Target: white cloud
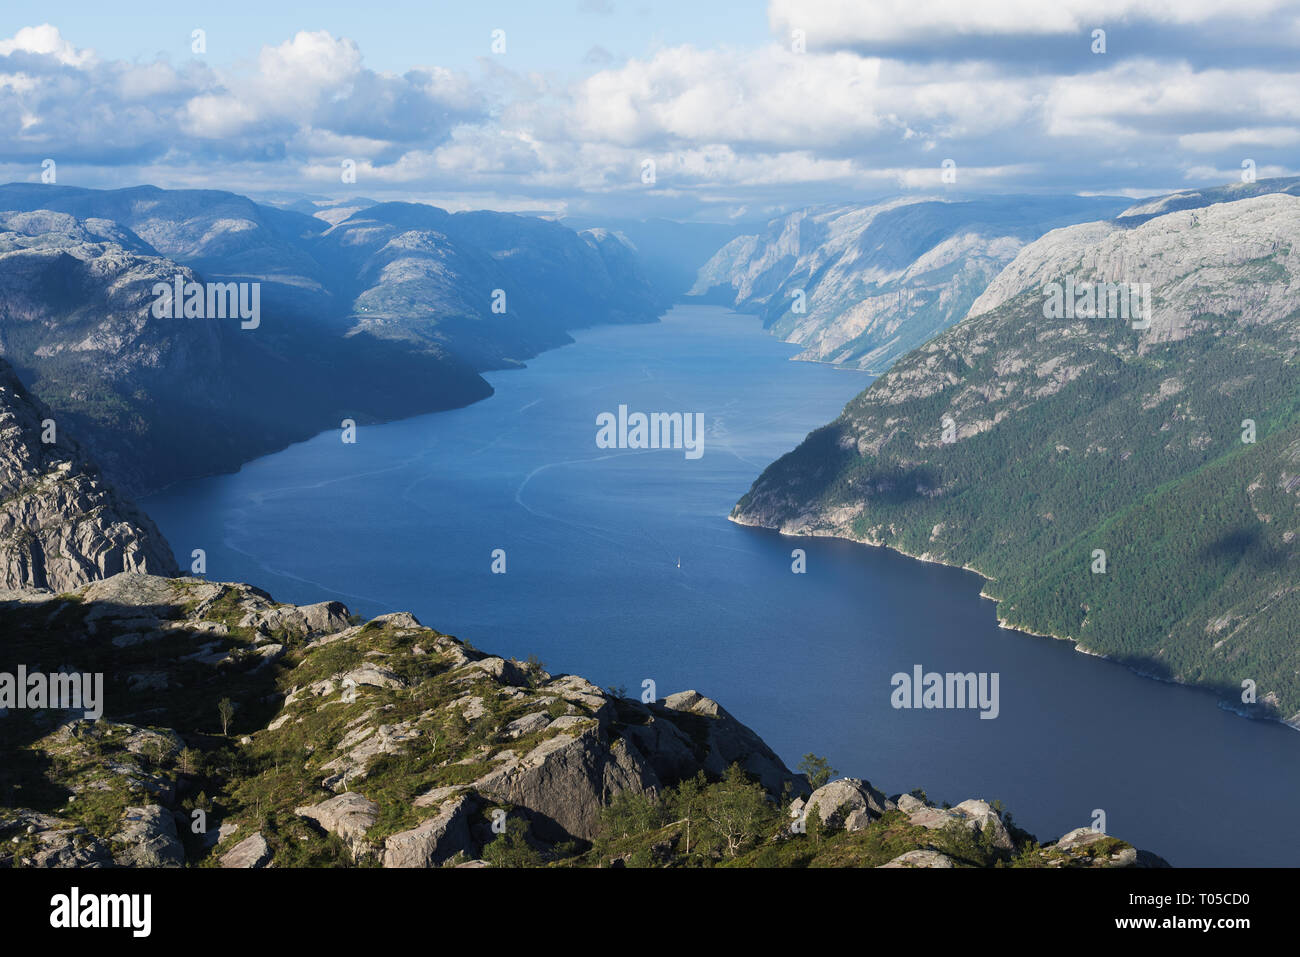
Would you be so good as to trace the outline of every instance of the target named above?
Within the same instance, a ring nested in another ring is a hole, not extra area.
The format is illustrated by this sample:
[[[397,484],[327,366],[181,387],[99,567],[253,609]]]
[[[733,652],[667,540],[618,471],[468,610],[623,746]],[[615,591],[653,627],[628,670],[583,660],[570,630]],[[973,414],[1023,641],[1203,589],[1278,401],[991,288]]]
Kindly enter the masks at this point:
[[[1270,127],[1268,128],[1242,128],[1182,135],[1178,138],[1179,146],[1184,149],[1195,152],[1220,152],[1230,149],[1241,149],[1253,146],[1281,147],[1290,146],[1300,142],[1300,127]]]
[[[1207,66],[1173,57],[1096,59],[1081,73],[1055,63],[1028,71],[996,59],[914,60],[814,45],[799,55],[781,41],[750,49],[675,45],[598,70],[569,85],[548,74],[514,73],[500,60],[485,61],[479,76],[431,64],[396,73],[371,70],[356,42],[323,31],[298,33],[240,63],[215,68],[200,60],[102,61],[45,24],[0,41],[0,160],[38,176],[40,157],[55,156],[63,169],[99,170],[99,178],[236,188],[240,177],[267,187],[324,189],[338,183],[341,158],[357,162],[358,191],[494,197],[549,208],[607,200],[709,204],[727,210],[940,186],[940,160],[955,159],[960,189],[1036,187],[1133,194],[1218,173],[1250,155],[1263,171],[1289,166],[1285,153],[1300,141],[1300,72],[1232,61]],[[771,9],[774,22],[801,9],[838,27],[840,39],[878,28],[884,38],[924,29],[1042,32],[1070,28],[1082,14],[1081,3],[1017,5],[990,5],[982,0],[803,6],[791,0],[776,0]],[[1222,5],[1098,0],[1115,15],[1192,20],[1213,16]],[[655,160],[658,180],[652,189],[640,182],[643,160]]]
[[[1050,35],[1077,33],[1123,21],[1144,20],[1168,24],[1194,24],[1225,17],[1241,20],[1262,19],[1290,6],[1290,0],[1252,0],[1248,4],[1229,0],[771,0],[768,19],[774,32],[786,38],[793,29],[805,30],[809,45],[846,45],[932,39],[947,36]]]
[[[24,27],[17,32],[14,37],[0,41],[0,56],[7,56],[16,53],[26,53],[50,57],[62,65],[77,67],[93,62],[95,58],[92,50],[78,50],[70,43],[63,39],[58,29],[48,23],[34,27]]]
[[[1024,80],[1001,76],[990,66],[975,64],[920,66],[845,53],[795,54],[773,44],[757,51],[700,50],[687,46],[664,49],[648,60],[632,60],[622,67],[597,73],[578,86],[571,112],[574,136],[628,145],[668,140],[721,142],[802,148],[845,146],[869,140],[892,142],[919,136],[918,126],[932,134],[953,137],[1004,127],[1023,121],[1035,108],[1036,94]]]
[[[1119,138],[1143,137],[1174,128],[1180,137],[1219,131],[1222,118],[1268,120],[1300,120],[1300,73],[1279,74],[1257,69],[1210,69],[1198,71],[1188,65],[1154,60],[1128,61],[1106,72],[1054,79],[1045,104],[1048,133],[1063,136],[1111,136]]]

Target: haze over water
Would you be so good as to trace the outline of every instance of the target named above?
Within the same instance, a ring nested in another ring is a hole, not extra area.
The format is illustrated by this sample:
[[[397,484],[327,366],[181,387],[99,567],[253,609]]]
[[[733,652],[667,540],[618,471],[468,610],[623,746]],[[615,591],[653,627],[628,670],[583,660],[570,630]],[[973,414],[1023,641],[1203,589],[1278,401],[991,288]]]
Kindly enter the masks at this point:
[[[489,374],[497,394],[471,407],[360,429],[356,445],[344,445],[335,430],[247,465],[239,473],[185,483],[143,502],[186,567],[192,548],[205,548],[209,579],[252,582],[282,601],[305,603],[337,598],[365,616],[408,609],[425,624],[507,657],[537,654],[552,673],[572,672],[639,697],[644,679],[654,679],[658,696],[694,687],[760,733],[792,768],[807,750],[826,755],[841,773],[865,778],[889,794],[920,787],[934,800],[1003,799],[1018,823],[1046,842],[1106,811],[1107,831],[1180,865],[1291,865],[1299,843],[1300,735],[1279,725],[1251,722],[1219,709],[1211,695],[1138,677],[1118,665],[1073,652],[1071,645],[1000,629],[976,575],[845,542],[789,538],[727,522],[730,508],[764,467],[834,416],[870,379],[863,374],[787,360],[797,350],[763,333],[757,320],[712,307],[681,306],[656,325],[604,327],[577,333],[577,343],[540,356],[526,369]],[[926,671],[999,673],[999,718],[981,721],[977,710],[893,710],[890,677],[920,664]],[[704,456],[689,461],[682,450],[609,450],[596,446],[596,416],[624,404],[630,411],[704,413]],[[807,574],[791,573],[793,548],[806,550]],[[506,551],[507,574],[492,575],[492,551]]]

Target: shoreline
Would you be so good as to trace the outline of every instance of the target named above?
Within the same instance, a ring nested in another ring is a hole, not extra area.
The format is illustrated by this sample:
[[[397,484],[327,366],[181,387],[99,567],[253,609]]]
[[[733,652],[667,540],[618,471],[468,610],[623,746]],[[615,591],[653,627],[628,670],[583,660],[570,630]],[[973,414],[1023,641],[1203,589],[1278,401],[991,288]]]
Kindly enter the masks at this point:
[[[1079,639],[1070,636],[1036,632],[1028,628],[1011,624],[997,611],[1002,601],[988,594],[985,587],[994,578],[969,565],[960,565],[940,559],[928,554],[916,555],[894,545],[845,534],[811,530],[806,532],[789,532],[753,521],[746,521],[729,512],[726,520],[743,527],[763,529],[788,538],[828,538],[869,547],[885,549],[914,560],[970,572],[980,577],[985,584],[981,586],[979,597],[994,602],[994,616],[999,628],[1035,638],[1046,638],[1071,643],[1073,651],[1115,664],[1142,678],[1212,695],[1219,708],[1251,721],[1274,723],[1300,733],[1300,717],[1293,719],[1257,715],[1244,711],[1205,686],[1155,675],[1101,653],[1082,647]]]

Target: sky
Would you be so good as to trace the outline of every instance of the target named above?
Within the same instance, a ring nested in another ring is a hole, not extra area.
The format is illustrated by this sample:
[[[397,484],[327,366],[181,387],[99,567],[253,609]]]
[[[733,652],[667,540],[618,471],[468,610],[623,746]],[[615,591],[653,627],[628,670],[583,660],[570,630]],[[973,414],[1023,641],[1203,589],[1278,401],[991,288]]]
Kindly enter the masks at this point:
[[[773,0],[762,2],[615,0],[321,2],[294,7],[234,0],[212,3],[55,1],[0,9],[0,181],[40,181],[51,160],[58,184],[102,187],[140,184],[229,189],[257,196],[418,200],[456,209],[489,208],[571,216],[662,217],[720,222],[765,218],[800,206],[864,201],[906,193],[1064,192],[1137,196],[1300,172],[1300,0]]]

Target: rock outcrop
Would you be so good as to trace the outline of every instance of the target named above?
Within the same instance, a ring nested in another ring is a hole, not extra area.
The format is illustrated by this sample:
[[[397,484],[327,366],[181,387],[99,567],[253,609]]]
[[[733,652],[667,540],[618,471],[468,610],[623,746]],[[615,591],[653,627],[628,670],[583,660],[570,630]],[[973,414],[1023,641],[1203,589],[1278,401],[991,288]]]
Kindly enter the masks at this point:
[[[184,849],[179,840],[172,812],[158,805],[149,805],[142,807],[128,807],[124,816],[122,829],[111,839],[116,847],[114,858],[118,865],[140,867],[180,867],[185,861]]]
[[[391,835],[385,840],[383,862],[384,868],[426,868],[440,865],[457,854],[473,854],[474,846],[470,833],[470,815],[475,802],[465,795],[446,800],[435,816],[426,819],[414,828]]]
[[[241,841],[220,857],[220,864],[222,868],[233,869],[253,869],[263,867],[270,859],[271,855],[270,848],[260,832],[252,835]]]
[[[861,779],[845,778],[827,783],[812,793],[802,807],[801,813],[805,818],[815,811],[824,826],[833,828],[842,827],[849,831],[859,830],[867,826],[871,820],[881,817],[885,812],[896,807],[895,803]]]
[[[178,571],[170,547],[151,520],[107,482],[49,410],[31,396],[8,364],[0,359],[0,589],[36,588],[64,592],[125,571],[174,576]]]
[[[342,839],[355,857],[360,857],[371,849],[366,840],[367,832],[377,819],[379,806],[360,793],[348,792],[307,807],[300,807],[294,810],[298,815],[313,820],[324,830]]]

